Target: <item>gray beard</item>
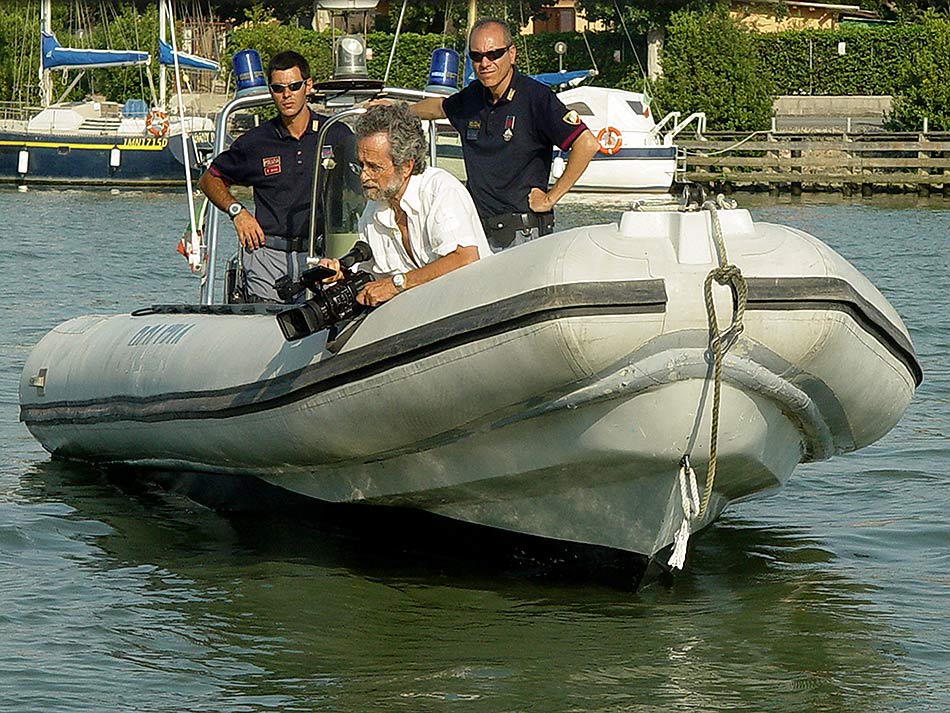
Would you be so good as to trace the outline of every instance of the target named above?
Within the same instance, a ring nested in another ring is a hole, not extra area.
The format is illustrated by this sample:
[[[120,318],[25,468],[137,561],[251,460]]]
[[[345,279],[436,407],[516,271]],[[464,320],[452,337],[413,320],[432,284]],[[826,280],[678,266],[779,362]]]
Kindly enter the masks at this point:
[[[377,188],[364,188],[364,191],[371,200],[385,202],[396,196],[402,186],[402,182],[395,176],[391,185],[384,186],[382,185]]]

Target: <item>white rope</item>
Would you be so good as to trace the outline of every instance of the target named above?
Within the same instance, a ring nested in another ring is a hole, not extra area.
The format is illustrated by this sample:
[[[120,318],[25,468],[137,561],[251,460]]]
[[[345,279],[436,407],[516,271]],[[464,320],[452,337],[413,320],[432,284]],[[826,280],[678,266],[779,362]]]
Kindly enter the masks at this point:
[[[688,456],[684,456],[681,462],[678,479],[683,517],[681,524],[674,538],[674,547],[667,564],[674,569],[682,569],[685,562],[687,545],[691,532],[690,521],[698,515],[700,503],[695,473],[689,463]]]

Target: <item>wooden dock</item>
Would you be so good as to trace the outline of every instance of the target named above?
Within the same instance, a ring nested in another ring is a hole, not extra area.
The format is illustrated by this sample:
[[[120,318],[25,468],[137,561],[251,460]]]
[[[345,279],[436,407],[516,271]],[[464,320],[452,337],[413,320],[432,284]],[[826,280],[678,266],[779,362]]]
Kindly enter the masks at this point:
[[[768,191],[772,193],[837,192],[847,196],[915,192],[921,195],[942,195],[950,199],[950,132],[920,134],[819,132],[793,133],[764,131],[747,134],[708,132],[705,140],[678,140],[680,152],[676,178],[699,183],[712,190],[728,192],[734,190]]]

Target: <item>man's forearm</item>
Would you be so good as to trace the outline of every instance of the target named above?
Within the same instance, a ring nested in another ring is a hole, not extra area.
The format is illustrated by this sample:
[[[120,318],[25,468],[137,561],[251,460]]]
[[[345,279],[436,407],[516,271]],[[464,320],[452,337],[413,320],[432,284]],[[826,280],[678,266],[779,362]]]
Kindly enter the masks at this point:
[[[443,107],[443,98],[439,97],[429,97],[413,104],[409,107],[411,113],[420,119],[425,120],[445,119],[446,117]]]
[[[586,130],[577,137],[571,146],[564,171],[547,193],[554,204],[563,197],[577,181],[586,169],[593,157],[599,149],[599,144],[590,131]]]
[[[437,259],[428,265],[406,272],[403,289],[419,286],[478,259],[478,249],[474,247],[457,247],[455,251]],[[399,294],[400,289],[396,287],[392,277],[368,283],[357,296],[357,301],[367,306],[377,306],[393,298]]]
[[[474,246],[459,247],[453,252],[441,257],[426,265],[406,273],[406,289],[423,284],[439,277],[472,262],[478,260],[478,248]]]
[[[235,200],[224,180],[206,171],[200,178],[198,183],[199,187],[202,191],[215,206],[222,211],[227,211],[228,208]]]

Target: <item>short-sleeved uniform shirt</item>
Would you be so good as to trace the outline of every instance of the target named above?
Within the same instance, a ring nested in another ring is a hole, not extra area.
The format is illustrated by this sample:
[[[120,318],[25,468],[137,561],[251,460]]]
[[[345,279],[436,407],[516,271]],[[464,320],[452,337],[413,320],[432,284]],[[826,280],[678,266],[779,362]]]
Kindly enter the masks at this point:
[[[265,234],[287,238],[309,238],[311,203],[316,148],[319,131],[326,119],[311,111],[311,123],[299,140],[285,129],[279,116],[239,136],[228,149],[214,158],[209,171],[229,184],[251,186],[254,192],[255,216]],[[352,141],[352,133],[340,123],[330,128],[320,159],[334,159],[334,154],[341,151],[345,141]],[[321,206],[317,205],[317,235],[322,234],[323,220]]]
[[[467,184],[481,219],[505,213],[528,213],[528,194],[532,188],[547,189],[555,145],[565,151],[586,128],[577,113],[569,110],[548,87],[514,70],[508,89],[497,103],[491,104],[491,93],[478,81],[474,81],[457,94],[444,98],[443,109],[447,118],[460,135],[467,175]]]

